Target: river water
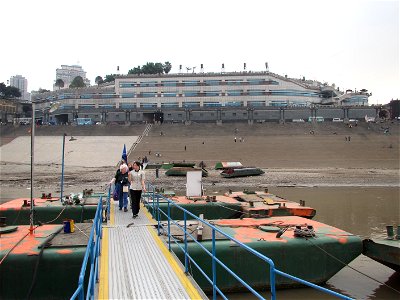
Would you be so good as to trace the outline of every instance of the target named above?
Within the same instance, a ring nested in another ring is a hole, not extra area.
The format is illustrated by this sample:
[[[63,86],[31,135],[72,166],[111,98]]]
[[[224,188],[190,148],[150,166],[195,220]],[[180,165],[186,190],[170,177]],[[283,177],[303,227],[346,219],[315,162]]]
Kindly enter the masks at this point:
[[[395,225],[400,224],[400,210],[399,199],[400,189],[396,187],[330,187],[292,188],[270,187],[270,192],[292,201],[306,200],[306,205],[316,209],[317,213],[314,220],[331,225],[357,235],[363,239],[368,238],[386,238],[386,225]],[[363,255],[361,255],[349,264],[354,270],[348,267],[344,268],[329,280],[325,286],[328,288],[356,299],[400,299],[400,274],[385,266]],[[277,290],[277,299],[335,299],[334,297],[310,288],[299,288],[301,289]],[[228,299],[253,299],[254,295],[247,293],[229,294]],[[388,285],[399,291],[398,293],[384,285]],[[266,298],[270,298],[269,293],[262,293]],[[371,279],[356,271],[363,273],[376,280]]]
[[[278,187],[270,187],[270,192],[292,201],[306,200],[306,205],[316,209],[317,213],[314,219],[357,235],[363,238],[381,238],[386,236],[386,225],[395,225],[400,224],[400,213],[399,200],[400,188],[396,187],[306,187],[302,188]],[[388,285],[400,292],[400,273],[396,273],[389,268],[374,261],[362,254],[349,265],[353,268],[375,279],[375,281],[347,267],[343,269],[327,282],[326,287],[357,299],[400,299],[400,294],[385,286]],[[333,299],[335,298],[310,288],[302,288],[287,290],[278,290],[276,299]],[[29,190],[23,189],[18,190],[2,189],[0,195],[0,203],[18,197],[29,197]],[[228,299],[250,299],[254,298],[251,294],[245,293],[228,294]],[[268,293],[263,293],[266,298],[270,297]]]

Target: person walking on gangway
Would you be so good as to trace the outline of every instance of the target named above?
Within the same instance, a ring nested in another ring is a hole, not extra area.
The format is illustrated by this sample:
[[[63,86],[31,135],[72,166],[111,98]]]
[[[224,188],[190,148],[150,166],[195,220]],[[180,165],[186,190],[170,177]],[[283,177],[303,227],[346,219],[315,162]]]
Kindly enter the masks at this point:
[[[130,183],[130,188],[129,193],[130,191],[131,206],[133,217],[133,218],[137,218],[140,208],[140,202],[142,191],[146,192],[145,181],[145,172],[141,169],[141,165],[140,162],[136,161],[132,164],[133,170],[129,172],[128,177],[128,179]]]

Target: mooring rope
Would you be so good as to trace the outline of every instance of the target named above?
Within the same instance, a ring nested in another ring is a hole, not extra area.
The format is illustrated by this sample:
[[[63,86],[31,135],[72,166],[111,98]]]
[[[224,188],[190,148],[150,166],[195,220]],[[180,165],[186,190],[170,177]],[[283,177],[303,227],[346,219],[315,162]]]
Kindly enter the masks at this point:
[[[346,263],[342,261],[338,258],[328,252],[327,251],[311,241],[312,240],[307,238],[305,239],[313,244],[311,245],[313,245],[325,253],[329,256],[346,266],[362,275],[363,275],[372,280],[380,284],[385,286],[394,291],[400,294],[400,291],[370,276],[358,270]]]

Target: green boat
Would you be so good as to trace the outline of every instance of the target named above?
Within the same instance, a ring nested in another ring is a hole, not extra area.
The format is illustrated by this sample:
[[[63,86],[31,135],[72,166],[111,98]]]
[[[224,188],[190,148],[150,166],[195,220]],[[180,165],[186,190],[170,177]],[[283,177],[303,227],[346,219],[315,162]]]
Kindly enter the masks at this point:
[[[241,168],[244,166],[239,162],[217,162],[215,166],[216,171],[217,170],[221,170],[229,168]]]
[[[170,163],[166,163],[162,164],[161,168],[164,169],[170,169],[174,167],[186,167],[193,168],[195,165],[195,163],[189,162],[174,162]]]
[[[247,167],[245,168],[228,168],[221,172],[221,176],[225,178],[243,177],[250,176],[256,176],[264,174],[265,172],[259,168]]]
[[[260,219],[247,218],[239,219],[213,220],[209,222],[225,233],[273,260],[277,269],[289,274],[316,284],[323,284],[359,255],[362,251],[362,242],[359,237],[336,228],[316,221],[294,216],[285,216]],[[267,290],[270,285],[270,266],[241,247],[236,247],[234,243],[217,232],[215,245],[216,257],[253,287],[258,290]],[[206,226],[199,226],[198,221],[189,221],[188,229],[201,245],[199,245],[188,238],[188,253],[211,279],[212,277],[212,258],[203,250],[202,246],[212,253],[211,229]],[[218,287],[224,292],[244,291],[243,286],[222,267],[218,263],[216,269]],[[179,241],[179,245],[171,244],[173,250],[183,264],[185,260],[183,251],[184,247],[184,236],[180,228],[172,226],[172,235]],[[191,269],[194,279],[205,292],[212,292],[212,285],[193,264]],[[276,288],[289,288],[302,286],[300,284],[282,276],[276,276]],[[184,222],[180,221],[181,227]]]
[[[34,201],[35,224],[62,224],[64,219],[72,219],[76,223],[80,223],[94,218],[97,208],[99,197],[97,196],[83,198],[75,202],[76,204],[65,204],[64,206],[58,198],[35,198]],[[0,205],[0,217],[6,217],[6,224],[11,225],[29,225],[30,205],[30,199],[26,198],[19,198],[7,202]]]
[[[145,170],[146,168],[146,170],[149,169],[159,169],[163,166],[159,163],[147,163]]]
[[[69,299],[76,289],[83,261],[92,224],[75,224],[80,229],[72,233],[63,233],[63,225],[45,225],[37,227],[30,235],[28,226],[24,225],[0,227],[0,258],[1,262],[0,273],[0,299]],[[86,283],[89,275],[86,271]],[[91,267],[87,267],[88,272]]]
[[[202,175],[203,177],[207,177],[208,176],[208,172],[204,169],[200,169],[191,167],[171,167],[167,172],[166,170],[165,175],[170,176],[186,176],[187,172],[190,171],[202,171]]]

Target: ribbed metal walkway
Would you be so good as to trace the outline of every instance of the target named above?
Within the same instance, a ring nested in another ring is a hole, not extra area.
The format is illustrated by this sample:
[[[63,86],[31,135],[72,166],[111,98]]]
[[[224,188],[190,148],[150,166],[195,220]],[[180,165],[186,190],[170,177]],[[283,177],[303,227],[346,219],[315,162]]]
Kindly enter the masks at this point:
[[[152,227],[154,222],[142,206],[138,217],[133,220],[131,211],[125,212],[118,210],[118,202],[112,201],[111,214],[109,225],[103,228],[103,238],[100,277],[98,299],[200,299],[205,297],[194,286],[158,236]]]

